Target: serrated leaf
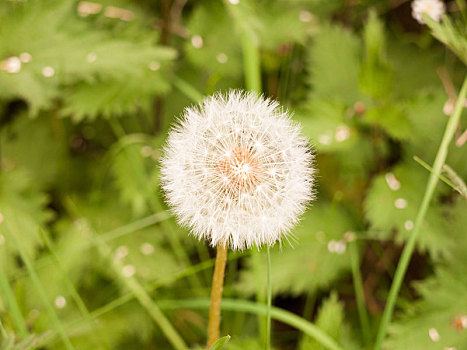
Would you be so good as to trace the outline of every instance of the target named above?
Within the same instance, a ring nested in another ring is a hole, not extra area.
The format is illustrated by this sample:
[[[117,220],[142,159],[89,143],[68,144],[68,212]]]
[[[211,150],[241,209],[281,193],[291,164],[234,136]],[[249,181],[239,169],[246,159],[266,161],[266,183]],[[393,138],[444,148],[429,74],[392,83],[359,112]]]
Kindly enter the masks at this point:
[[[344,346],[345,350],[358,349],[362,348],[350,337],[348,326],[345,322],[344,313],[344,304],[340,301],[338,299],[337,293],[332,292],[328,299],[324,300],[318,312],[316,321],[316,325],[324,331],[330,336]],[[325,350],[325,347],[310,338],[305,338],[300,344],[300,350]]]
[[[361,44],[359,39],[351,32],[335,25],[323,25],[319,33],[314,37],[312,45],[309,52],[310,59],[308,69],[310,76],[310,82],[313,88],[311,96],[317,95],[328,98],[332,100],[338,100],[350,105],[352,105],[360,98],[358,77],[359,73]]]
[[[439,268],[434,277],[420,283],[415,287],[422,298],[407,308],[389,328],[389,336],[384,345],[389,349],[397,349],[401,348],[434,350],[439,349],[462,349],[467,348],[467,338],[465,334],[464,319],[467,314],[467,285],[465,277],[467,270],[459,271],[454,271],[444,268]]]
[[[343,103],[330,101],[322,99],[313,99],[307,106],[296,113],[295,118],[301,123],[303,132],[306,136],[310,138],[316,146],[318,150],[324,152],[341,150],[350,148],[356,142],[357,136],[357,130],[350,125],[349,121],[346,117],[346,107]]]
[[[16,264],[15,260],[16,252],[15,246],[9,237],[11,233],[7,227],[12,227],[21,241],[27,254],[32,257],[37,255],[36,249],[40,246],[41,242],[39,234],[39,229],[52,218],[52,213],[46,206],[48,199],[46,195],[38,190],[33,184],[32,180],[25,171],[20,169],[10,170],[4,169],[0,174],[0,212],[2,215],[2,222],[9,221],[9,226],[0,224],[1,243],[0,248],[2,251],[0,258],[8,271],[13,268]]]
[[[347,213],[337,208],[330,207],[329,204],[322,203],[311,208],[304,216],[303,220],[293,232],[295,239],[292,247],[287,243],[280,249],[274,249],[271,253],[272,288],[274,293],[283,293],[295,295],[306,292],[311,293],[320,288],[327,288],[344,273],[350,269],[349,255],[346,251],[346,244],[343,240],[344,233],[355,229],[355,224]],[[254,292],[256,285],[266,285],[266,276],[262,273],[260,281],[255,273],[250,260],[248,269],[242,273],[239,288],[243,293],[250,294]],[[263,264],[258,269],[266,272],[265,258],[260,260]],[[336,243],[339,247],[338,251],[334,250]]]
[[[365,214],[371,224],[372,231],[375,236],[384,239],[390,239],[394,229],[396,242],[403,242],[410,236],[425,189],[429,174],[419,166],[412,164],[398,167],[374,179],[365,201]],[[417,240],[417,246],[419,250],[428,252],[435,257],[441,254],[447,254],[455,244],[453,238],[447,233],[442,210],[433,204],[429,209]]]
[[[366,123],[379,126],[395,139],[410,139],[412,136],[412,127],[406,113],[400,105],[394,104],[386,104],[369,109],[363,116],[362,120]]]

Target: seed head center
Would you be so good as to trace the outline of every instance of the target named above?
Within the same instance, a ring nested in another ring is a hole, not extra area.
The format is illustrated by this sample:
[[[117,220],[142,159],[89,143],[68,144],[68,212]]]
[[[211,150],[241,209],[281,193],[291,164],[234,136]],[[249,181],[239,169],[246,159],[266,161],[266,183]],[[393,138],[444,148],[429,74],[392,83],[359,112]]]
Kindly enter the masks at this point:
[[[225,153],[222,159],[218,162],[217,170],[223,182],[224,189],[230,193],[234,194],[238,194],[252,191],[260,182],[259,176],[262,170],[258,160],[247,147],[241,146],[236,146],[233,150]]]

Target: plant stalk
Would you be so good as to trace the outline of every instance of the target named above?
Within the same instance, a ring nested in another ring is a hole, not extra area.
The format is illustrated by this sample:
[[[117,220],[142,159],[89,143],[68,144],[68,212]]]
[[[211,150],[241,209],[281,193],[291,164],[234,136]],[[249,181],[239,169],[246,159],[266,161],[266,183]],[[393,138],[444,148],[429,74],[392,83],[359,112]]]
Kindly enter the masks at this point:
[[[390,290],[386,306],[383,313],[376,340],[374,350],[380,350],[386,334],[387,328],[390,322],[393,312],[396,300],[406,272],[413,252],[415,247],[416,241],[433,195],[443,165],[446,159],[449,145],[453,138],[457,126],[461,117],[463,108],[463,103],[467,94],[467,76],[466,76],[457,100],[454,111],[448,122],[434,162],[433,169],[430,175],[421,205],[417,215],[414,227],[400,258]]]
[[[270,350],[271,338],[271,316],[272,298],[272,294],[271,271],[271,265],[270,248],[268,244],[267,249],[267,312],[266,316],[267,320],[266,327],[266,350]]]
[[[219,338],[220,330],[221,301],[223,288],[224,276],[227,257],[227,253],[228,243],[221,244],[218,245],[212,285],[210,306],[209,313],[207,348],[209,349],[217,340]]]

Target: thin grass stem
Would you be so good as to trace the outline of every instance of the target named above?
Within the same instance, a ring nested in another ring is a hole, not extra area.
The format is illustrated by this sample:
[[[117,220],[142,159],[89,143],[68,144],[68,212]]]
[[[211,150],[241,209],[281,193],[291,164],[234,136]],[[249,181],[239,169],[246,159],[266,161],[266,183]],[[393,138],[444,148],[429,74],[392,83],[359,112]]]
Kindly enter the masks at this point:
[[[266,327],[266,350],[270,350],[271,340],[271,317],[272,297],[272,293],[271,270],[271,265],[270,248],[268,244],[267,249],[267,309],[266,320],[267,318]]]
[[[369,343],[371,338],[371,333],[368,313],[365,302],[363,285],[362,280],[360,269],[360,262],[358,249],[357,244],[357,240],[349,243],[352,269],[353,282],[356,298],[358,311],[362,332],[364,343],[365,345]]]
[[[293,327],[301,331],[308,336],[312,338],[329,350],[343,350],[343,348],[331,337],[319,327],[297,315],[277,307],[271,307],[271,318]],[[225,310],[244,312],[265,316],[267,313],[267,306],[263,304],[244,300],[227,299],[223,299],[222,304],[222,309]],[[208,299],[204,298],[202,299],[174,300],[167,300],[159,302],[160,307],[167,310],[184,308],[205,309],[209,307],[210,303]]]

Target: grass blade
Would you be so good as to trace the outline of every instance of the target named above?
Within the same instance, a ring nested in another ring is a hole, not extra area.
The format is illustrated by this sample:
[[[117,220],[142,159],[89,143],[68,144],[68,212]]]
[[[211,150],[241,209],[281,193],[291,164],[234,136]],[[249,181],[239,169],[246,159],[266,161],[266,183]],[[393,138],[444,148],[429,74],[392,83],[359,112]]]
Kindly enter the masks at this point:
[[[331,337],[321,329],[312,323],[288,311],[275,307],[271,307],[271,318],[289,325],[301,331],[318,342],[326,348],[330,350],[343,350],[343,348]],[[262,316],[266,315],[268,311],[266,305],[249,301],[229,299],[223,299],[222,304],[222,309],[227,310],[251,313]],[[163,309],[169,310],[170,309],[190,308],[197,309],[205,309],[209,308],[210,299],[204,298],[202,299],[170,300],[160,301],[159,306]]]

